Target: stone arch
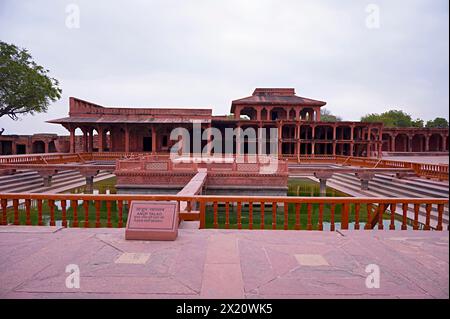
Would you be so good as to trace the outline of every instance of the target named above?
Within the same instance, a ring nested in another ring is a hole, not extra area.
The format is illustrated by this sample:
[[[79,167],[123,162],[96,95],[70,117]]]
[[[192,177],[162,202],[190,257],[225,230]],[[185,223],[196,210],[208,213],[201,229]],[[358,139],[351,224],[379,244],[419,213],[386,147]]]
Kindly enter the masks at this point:
[[[395,138],[395,147],[394,151],[397,152],[408,152],[408,151],[409,138],[407,134],[400,133],[402,134],[398,134]]]
[[[57,151],[55,143],[55,141],[53,140],[49,142],[48,145],[48,153],[56,153]]]
[[[307,121],[314,121],[314,110],[311,108],[303,108],[300,113],[300,116],[302,120]]]
[[[261,111],[261,120],[267,120],[268,114],[268,112],[266,108],[262,108]]]
[[[295,109],[291,109],[289,112],[289,119],[292,120],[296,120],[296,113]]]
[[[309,125],[301,125],[300,128],[300,139],[304,140],[308,139],[312,139],[312,132],[313,128]]]
[[[242,108],[240,112],[240,116],[246,116],[250,119],[248,120],[256,120],[257,118],[257,112],[255,108],[253,107],[248,107],[250,106]]]
[[[315,127],[315,139],[320,140],[329,140],[333,138],[333,127],[329,125],[319,125]]]
[[[382,134],[382,151],[390,152],[394,150],[391,149],[392,143],[392,136],[389,134]]]
[[[442,137],[440,134],[436,133],[434,134],[432,134],[429,139],[429,151],[442,151]]]
[[[270,114],[270,119],[273,120],[282,120],[287,118],[287,113],[285,109],[281,107],[275,107],[271,109]]]
[[[415,134],[412,138],[412,152],[424,152],[426,147],[426,138],[424,134]]]
[[[45,142],[41,140],[34,140],[32,144],[32,153],[45,153]]]

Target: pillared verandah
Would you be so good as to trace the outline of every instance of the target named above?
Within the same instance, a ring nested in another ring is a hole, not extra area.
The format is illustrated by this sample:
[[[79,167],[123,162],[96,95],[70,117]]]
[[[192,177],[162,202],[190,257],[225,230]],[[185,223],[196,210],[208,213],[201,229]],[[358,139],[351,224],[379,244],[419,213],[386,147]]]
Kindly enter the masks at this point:
[[[131,108],[105,107],[76,98],[70,97],[69,117],[48,121],[63,125],[70,133],[70,137],[47,134],[38,134],[31,136],[0,136],[0,154],[5,155],[12,154],[95,151],[102,152],[113,151],[167,153],[175,142],[170,140],[170,133],[174,128],[182,127],[192,132],[194,122],[199,123],[203,130],[212,127],[216,128],[225,136],[224,131],[228,128],[278,129],[278,153],[287,156],[317,155],[374,156],[381,156],[381,152],[447,152],[449,146],[448,129],[410,128],[386,128],[380,123],[367,123],[355,121],[329,122],[320,121],[320,109],[326,102],[297,96],[293,88],[256,88],[251,96],[231,101],[231,115],[219,116],[212,115],[212,109],[188,108]],[[251,152],[248,145],[252,140],[244,141],[243,153]],[[234,141],[233,153],[239,152]],[[225,150],[225,139],[221,150]],[[208,141],[202,141],[202,148]],[[75,134],[82,132],[82,136]]]

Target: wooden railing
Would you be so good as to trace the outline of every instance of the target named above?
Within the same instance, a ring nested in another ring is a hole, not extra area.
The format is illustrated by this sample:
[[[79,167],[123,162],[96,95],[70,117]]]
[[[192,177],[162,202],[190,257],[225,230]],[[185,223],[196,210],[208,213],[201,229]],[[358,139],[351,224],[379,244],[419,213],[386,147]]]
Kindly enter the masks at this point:
[[[371,229],[378,225],[377,229],[387,229],[444,230],[443,220],[445,207],[448,207],[448,199],[442,198],[378,198],[302,197],[232,196],[214,196],[146,195],[99,195],[77,194],[16,194],[6,193],[0,195],[2,214],[0,219],[1,225],[56,225],[57,221],[63,226],[78,227],[122,227],[126,224],[127,208],[132,200],[188,202],[187,211],[180,212],[180,219],[192,220],[195,214],[200,222],[200,228],[270,229],[325,230],[324,224],[331,231],[338,229]],[[194,212],[192,207],[199,207],[199,211]]]
[[[300,156],[299,158],[290,156],[282,156],[291,162],[300,163],[328,163],[353,166],[357,166],[371,168],[394,168],[411,169],[419,176],[429,178],[435,178],[441,180],[449,180],[449,169],[448,165],[438,164],[429,164],[409,162],[404,161],[386,160],[375,158],[342,156],[316,155],[314,156]]]
[[[306,156],[304,155],[298,157],[294,155],[284,155],[280,157],[287,160],[292,163],[328,163],[375,168],[404,168],[413,169],[418,176],[429,178],[435,178],[441,180],[449,180],[449,172],[448,165],[436,164],[425,164],[402,161],[386,160],[375,158],[360,157],[323,155]],[[149,153],[115,152],[95,152],[91,153],[65,153],[43,154],[32,154],[8,156],[0,156],[0,164],[23,164],[27,163],[34,164],[53,164],[101,160],[112,160],[128,158],[138,158],[144,156],[150,157],[165,158],[169,157],[169,153],[161,153],[153,156]]]

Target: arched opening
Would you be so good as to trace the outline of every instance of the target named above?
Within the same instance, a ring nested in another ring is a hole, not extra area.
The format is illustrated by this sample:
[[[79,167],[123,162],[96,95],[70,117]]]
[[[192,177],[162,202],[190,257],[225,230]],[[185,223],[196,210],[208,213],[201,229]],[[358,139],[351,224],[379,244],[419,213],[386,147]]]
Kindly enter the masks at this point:
[[[287,111],[282,108],[278,107],[271,109],[271,120],[281,120],[286,119],[287,115]]]
[[[351,127],[349,126],[338,126],[336,129],[336,139],[339,140],[350,140],[351,138]]]
[[[392,143],[392,138],[390,134],[382,134],[382,151],[390,152],[394,150],[391,149]]]
[[[294,139],[295,137],[295,126],[293,125],[284,125],[282,129],[282,138],[285,139]]]
[[[39,140],[38,141],[34,141],[32,144],[32,153],[36,154],[39,153],[45,153],[45,143],[43,141]]]
[[[293,109],[292,108],[289,112],[289,119],[292,120],[296,120],[296,111]]]
[[[320,125],[315,127],[315,139],[318,140],[332,140],[333,138],[333,128],[330,126],[324,126]]]
[[[268,114],[267,110],[264,108],[261,110],[261,120],[267,120],[267,116]]]
[[[313,121],[314,119],[314,110],[311,108],[305,108],[300,111],[300,116],[301,120],[308,121]]]
[[[57,152],[56,148],[55,141],[50,141],[48,145],[48,152],[51,153],[55,153]]]
[[[302,125],[300,128],[300,139],[304,140],[311,139],[312,139],[312,127],[308,125]]]
[[[93,152],[97,152],[101,151],[100,142],[98,131],[95,127],[91,132],[90,134],[92,134],[92,150]]]
[[[442,142],[442,138],[440,134],[433,134],[430,136],[429,143],[429,151],[442,151],[442,146],[441,148]]]
[[[408,152],[408,136],[405,134],[398,134],[395,138],[395,152]]]
[[[84,150],[83,145],[83,133],[81,129],[77,127],[75,130],[75,152],[83,152]]]
[[[249,120],[256,120],[257,118],[257,114],[256,110],[252,107],[246,107],[241,110],[240,114],[241,118],[242,116],[246,116]]]
[[[24,144],[17,144],[16,147],[16,154],[26,154],[26,145]]]
[[[422,134],[415,134],[412,139],[412,152],[423,152],[425,151],[426,143],[426,139],[424,135]]]
[[[108,128],[107,128],[103,130],[103,146],[102,150],[100,144],[99,146],[99,152],[105,152],[112,151],[112,139],[111,130]]]

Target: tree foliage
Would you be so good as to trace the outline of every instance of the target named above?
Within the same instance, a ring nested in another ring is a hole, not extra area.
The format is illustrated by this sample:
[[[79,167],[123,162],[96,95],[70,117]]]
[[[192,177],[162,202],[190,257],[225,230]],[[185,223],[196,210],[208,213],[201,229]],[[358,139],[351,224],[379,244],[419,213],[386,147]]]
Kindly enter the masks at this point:
[[[35,63],[26,49],[21,49],[14,45],[5,43],[0,41],[0,117],[7,116],[16,121],[20,115],[29,114],[33,114],[41,112],[46,112],[50,103],[58,100],[61,96],[61,90],[58,86],[58,81],[48,76],[49,70]]]
[[[400,110],[392,110],[379,114],[373,113],[362,117],[361,120],[363,122],[381,122],[387,127],[413,127],[413,121],[410,115]]]
[[[320,117],[321,121],[326,122],[338,122],[342,121],[342,118],[338,116],[332,114],[329,110],[325,108],[321,108],[320,113],[321,113]]]
[[[444,118],[438,117],[433,120],[427,121],[426,126],[428,128],[449,128],[449,122]]]

